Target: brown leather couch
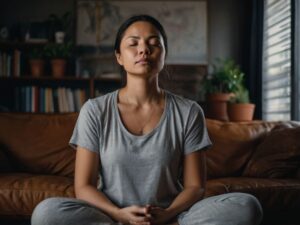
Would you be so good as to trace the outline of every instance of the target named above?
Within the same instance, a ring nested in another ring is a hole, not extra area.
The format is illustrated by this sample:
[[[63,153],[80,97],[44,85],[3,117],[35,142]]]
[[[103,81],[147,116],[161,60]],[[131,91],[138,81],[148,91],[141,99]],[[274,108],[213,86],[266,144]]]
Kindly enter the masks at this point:
[[[230,192],[244,192],[254,194],[260,201],[264,210],[264,224],[271,225],[277,224],[284,225],[291,224],[295,225],[300,223],[300,124],[295,122],[270,122],[256,121],[240,123],[224,122],[207,119],[208,130],[214,145],[207,152],[208,180],[206,196],[210,196]],[[44,114],[0,113],[0,221],[16,219],[29,219],[33,209],[39,202],[48,197],[55,196],[74,197],[73,180],[75,152],[67,145],[75,124],[78,114],[74,113],[66,114]]]

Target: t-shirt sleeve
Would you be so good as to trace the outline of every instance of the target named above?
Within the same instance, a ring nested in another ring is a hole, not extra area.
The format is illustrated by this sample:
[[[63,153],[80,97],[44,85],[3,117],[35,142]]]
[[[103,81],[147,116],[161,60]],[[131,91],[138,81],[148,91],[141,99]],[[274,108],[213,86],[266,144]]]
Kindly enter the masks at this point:
[[[184,154],[188,154],[196,151],[206,149],[206,148],[211,146],[212,144],[208,134],[204,116],[203,112],[200,106],[196,103],[195,103],[191,106],[190,111],[187,120],[186,129],[185,129],[184,150]]]
[[[96,118],[96,116],[91,100],[88,100],[82,107],[79,114],[74,130],[69,142],[70,146],[76,149],[78,145],[79,146],[87,149],[93,152],[99,153],[99,122]]]

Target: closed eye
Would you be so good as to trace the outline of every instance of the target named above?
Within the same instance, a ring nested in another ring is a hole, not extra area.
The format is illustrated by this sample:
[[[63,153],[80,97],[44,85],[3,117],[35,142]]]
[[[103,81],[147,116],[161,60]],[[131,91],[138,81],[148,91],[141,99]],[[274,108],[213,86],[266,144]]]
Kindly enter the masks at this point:
[[[129,43],[129,46],[136,46],[138,44],[136,43]]]
[[[152,47],[153,46],[161,47],[161,44],[159,40],[155,38],[154,38],[150,40],[149,43]]]

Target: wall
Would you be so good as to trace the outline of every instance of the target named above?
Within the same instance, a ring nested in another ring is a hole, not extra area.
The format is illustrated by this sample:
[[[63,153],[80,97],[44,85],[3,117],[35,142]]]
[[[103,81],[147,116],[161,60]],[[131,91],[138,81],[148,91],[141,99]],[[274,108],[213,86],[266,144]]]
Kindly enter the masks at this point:
[[[220,57],[225,58],[229,57],[234,59],[237,63],[242,64],[244,63],[245,50],[246,48],[246,20],[245,16],[246,7],[244,3],[246,1],[234,0],[207,0],[208,4],[208,60],[209,64],[213,63],[216,58]],[[27,1],[12,0],[8,1],[2,1],[0,9],[0,24],[6,24],[10,25],[20,21],[40,21],[46,19],[50,13],[55,13],[61,15],[66,11],[69,10],[75,11],[75,0],[54,0],[50,1],[42,0],[25,0]],[[200,101],[199,93],[196,98]],[[180,89],[185,89],[181,87]]]
[[[209,62],[211,62],[217,57],[233,57],[236,61],[241,63],[242,51],[243,51],[245,27],[245,8],[244,1],[236,0],[208,0],[208,38],[209,42],[208,47]],[[49,14],[53,13],[62,14],[66,11],[71,9],[74,10],[75,6],[74,0],[53,0],[49,1],[45,0],[28,0],[24,1],[16,0],[5,0],[1,3],[0,12],[0,24],[12,24],[21,21],[33,21],[46,19]]]
[[[16,0],[1,0],[0,5],[0,24],[4,23],[10,25],[17,22],[26,21],[39,21],[47,19],[50,13],[54,13],[62,15],[64,12],[74,8],[74,0],[28,0],[24,1]]]
[[[245,36],[246,22],[245,13],[246,9],[245,0],[242,1],[238,0],[208,0],[208,26],[209,46],[208,45],[209,60],[210,64],[215,58],[220,57],[226,58],[230,57],[234,59],[237,63],[243,63],[244,50],[245,46]]]

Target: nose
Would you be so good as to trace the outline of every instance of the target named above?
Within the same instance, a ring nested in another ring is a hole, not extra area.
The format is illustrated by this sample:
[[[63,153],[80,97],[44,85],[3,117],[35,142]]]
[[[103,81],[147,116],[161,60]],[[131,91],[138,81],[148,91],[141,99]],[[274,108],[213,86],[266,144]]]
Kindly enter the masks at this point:
[[[146,44],[148,43],[141,43],[139,46],[138,51],[139,55],[145,55],[143,54],[147,55],[151,53],[151,51],[148,45]]]

